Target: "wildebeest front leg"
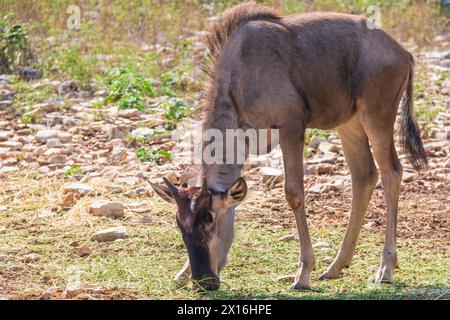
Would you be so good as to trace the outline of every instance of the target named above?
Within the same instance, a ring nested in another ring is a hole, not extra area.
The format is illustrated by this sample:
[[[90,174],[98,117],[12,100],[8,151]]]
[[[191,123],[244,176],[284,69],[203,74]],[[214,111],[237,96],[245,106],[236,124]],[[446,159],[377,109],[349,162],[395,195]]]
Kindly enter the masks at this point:
[[[283,153],[285,172],[285,193],[287,202],[294,212],[300,241],[300,254],[299,269],[294,282],[292,289],[299,290],[306,289],[310,289],[310,274],[315,266],[315,260],[309,233],[308,229],[304,203],[303,163],[304,131],[297,128],[296,132],[280,130],[280,143]]]

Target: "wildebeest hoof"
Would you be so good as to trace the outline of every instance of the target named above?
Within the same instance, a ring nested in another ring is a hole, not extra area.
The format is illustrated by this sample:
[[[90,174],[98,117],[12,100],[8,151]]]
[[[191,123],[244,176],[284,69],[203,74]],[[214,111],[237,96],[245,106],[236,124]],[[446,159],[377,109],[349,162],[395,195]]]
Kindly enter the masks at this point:
[[[295,282],[290,288],[290,290],[301,291],[311,290],[311,287],[309,283]]]
[[[342,272],[324,272],[319,278],[319,280],[323,280],[336,279],[342,276]]]
[[[380,284],[392,284],[393,280],[392,271],[386,266],[381,266],[377,272],[375,279],[375,283]]]

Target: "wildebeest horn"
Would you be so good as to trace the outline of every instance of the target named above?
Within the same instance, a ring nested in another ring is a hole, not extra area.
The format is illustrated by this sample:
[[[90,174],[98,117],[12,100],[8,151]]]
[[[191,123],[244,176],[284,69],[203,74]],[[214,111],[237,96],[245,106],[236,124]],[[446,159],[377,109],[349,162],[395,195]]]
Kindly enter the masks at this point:
[[[163,180],[169,189],[174,195],[177,194],[178,190],[178,188],[170,182],[167,178],[163,177]]]
[[[202,185],[201,189],[201,193],[203,196],[207,196],[209,193],[207,184],[207,180],[206,177],[203,177]]]

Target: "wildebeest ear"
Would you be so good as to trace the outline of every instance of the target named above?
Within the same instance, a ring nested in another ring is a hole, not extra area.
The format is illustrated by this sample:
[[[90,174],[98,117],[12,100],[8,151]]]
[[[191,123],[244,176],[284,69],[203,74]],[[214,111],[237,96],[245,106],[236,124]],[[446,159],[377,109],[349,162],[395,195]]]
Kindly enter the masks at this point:
[[[240,203],[245,197],[247,193],[248,189],[245,179],[241,177],[234,182],[228,190],[227,193],[227,200],[231,203]]]
[[[164,185],[159,185],[149,182],[155,192],[164,200],[171,203],[175,203],[175,199],[172,193],[168,187]]]

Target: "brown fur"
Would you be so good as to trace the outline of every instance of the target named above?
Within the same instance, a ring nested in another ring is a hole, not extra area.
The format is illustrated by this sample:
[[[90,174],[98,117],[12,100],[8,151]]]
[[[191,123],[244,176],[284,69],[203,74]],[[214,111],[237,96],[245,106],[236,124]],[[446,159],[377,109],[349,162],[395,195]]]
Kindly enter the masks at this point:
[[[210,58],[207,70],[210,77],[207,92],[203,129],[254,129],[277,128],[284,161],[285,179],[284,186],[286,199],[295,216],[300,242],[300,265],[293,289],[310,289],[310,275],[316,264],[306,218],[303,176],[303,155],[305,132],[306,128],[337,129],[341,137],[344,153],[352,178],[352,207],[348,226],[338,254],[321,279],[339,278],[343,269],[349,265],[353,257],[366,210],[378,179],[377,162],[385,195],[387,214],[386,238],[380,266],[375,281],[390,283],[393,278],[393,270],[397,266],[396,235],[399,192],[403,169],[394,146],[394,125],[399,104],[406,91],[402,105],[401,140],[414,166],[419,169],[427,163],[413,111],[413,62],[411,54],[383,30],[369,28],[366,18],[353,15],[330,13],[311,13],[281,17],[273,10],[250,2],[235,7],[225,12],[214,26],[208,40]],[[219,272],[223,266],[233,238],[235,206],[242,201],[247,189],[245,182],[241,177],[242,164],[202,164],[202,176],[206,177],[204,184],[212,195],[224,194],[211,197],[211,215],[216,233],[209,239],[208,248],[188,249],[193,274],[200,278],[213,277],[214,281],[207,286],[211,291],[220,287]],[[166,192],[156,189],[157,193],[170,202]],[[186,265],[182,273],[189,272]],[[204,141],[205,148],[211,141]]]

